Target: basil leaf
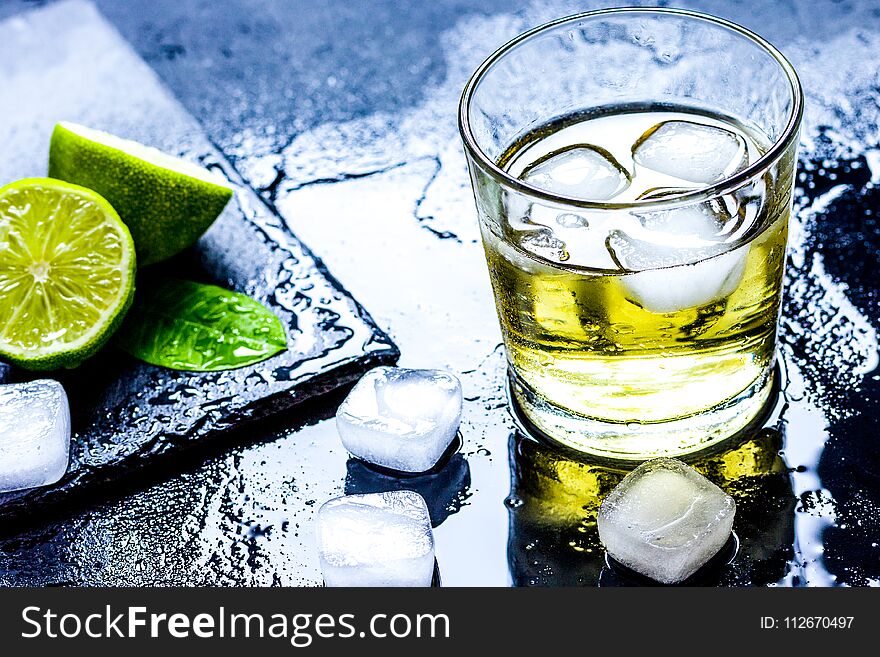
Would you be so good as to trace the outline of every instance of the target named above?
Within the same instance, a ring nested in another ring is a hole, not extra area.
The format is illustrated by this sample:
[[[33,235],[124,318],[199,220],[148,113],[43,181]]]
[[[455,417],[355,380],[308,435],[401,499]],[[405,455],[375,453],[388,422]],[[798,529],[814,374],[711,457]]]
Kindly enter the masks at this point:
[[[214,286],[173,279],[166,279],[138,288],[134,303],[117,335],[117,342],[122,349],[147,363],[177,370],[198,371],[216,371],[237,368],[261,361],[287,349],[287,339],[280,320],[264,306],[249,297]]]

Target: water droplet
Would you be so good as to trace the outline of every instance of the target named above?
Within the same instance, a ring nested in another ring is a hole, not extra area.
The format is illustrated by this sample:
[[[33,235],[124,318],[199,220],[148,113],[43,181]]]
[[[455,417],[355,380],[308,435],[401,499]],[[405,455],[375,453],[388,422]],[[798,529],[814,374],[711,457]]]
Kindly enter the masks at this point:
[[[588,221],[585,217],[571,213],[563,213],[557,216],[556,221],[560,226],[568,228],[575,228],[588,227]]]
[[[511,509],[515,509],[521,507],[524,503],[522,499],[514,495],[511,495],[504,499],[504,504]]]

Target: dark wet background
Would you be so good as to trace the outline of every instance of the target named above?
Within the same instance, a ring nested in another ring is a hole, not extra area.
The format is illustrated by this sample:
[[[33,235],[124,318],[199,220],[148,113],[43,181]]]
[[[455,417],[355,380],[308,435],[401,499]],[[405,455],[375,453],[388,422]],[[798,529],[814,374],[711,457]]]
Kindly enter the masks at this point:
[[[457,98],[468,73],[491,51],[521,30],[554,17],[601,5],[594,2],[308,2],[100,0],[97,6],[156,71],[248,181],[269,200],[402,349],[401,365],[447,368],[461,375],[467,399],[460,452],[439,473],[407,482],[430,502],[443,585],[567,584],[618,585],[634,582],[606,567],[595,534],[594,509],[622,474],[517,437],[505,408],[503,358],[454,121]],[[872,2],[791,2],[681,2],[742,23],[773,41],[792,59],[804,80],[808,106],[782,338],[782,392],[766,429],[694,464],[737,498],[739,551],[731,563],[716,562],[695,584],[880,584],[880,453],[877,406],[878,244],[876,183],[880,181],[877,123],[880,101],[880,6]],[[249,446],[214,450],[130,479],[125,488],[72,516],[0,541],[0,582],[7,584],[226,584],[320,584],[311,526],[316,507],[335,494],[394,488],[401,484],[347,459],[331,419],[341,393],[293,414],[279,417],[238,438]],[[0,19],[44,3],[8,0],[0,3]]]

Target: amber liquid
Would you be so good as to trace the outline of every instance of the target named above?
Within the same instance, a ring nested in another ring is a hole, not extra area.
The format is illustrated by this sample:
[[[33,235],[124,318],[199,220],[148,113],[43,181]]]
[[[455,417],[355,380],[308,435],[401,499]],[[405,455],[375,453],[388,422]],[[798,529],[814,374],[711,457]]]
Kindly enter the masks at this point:
[[[773,364],[790,206],[790,180],[780,185],[768,174],[729,197],[699,206],[699,212],[721,212],[726,233],[720,245],[686,252],[698,260],[684,265],[637,268],[619,257],[612,245],[620,230],[625,235],[643,216],[630,211],[586,212],[508,200],[497,219],[481,221],[490,274],[513,379],[513,394],[528,422],[540,432],[575,447],[603,455],[631,458],[688,452],[738,428],[749,418],[723,419],[714,431],[697,422],[689,432],[686,419],[746,401],[751,415],[764,399],[744,399],[766,394]],[[746,160],[754,161],[766,150],[766,140],[723,118],[689,112],[630,108],[619,113],[574,117],[533,132],[509,148],[498,164],[516,176],[565,144],[596,144],[632,174],[628,187],[609,202],[626,202],[647,195],[669,198],[702,185],[641,166],[633,159],[633,145],[654,126],[670,120],[720,126],[742,138]],[[668,224],[679,220],[674,207],[660,216]],[[680,242],[691,239],[684,227]],[[670,238],[678,239],[675,225]]]

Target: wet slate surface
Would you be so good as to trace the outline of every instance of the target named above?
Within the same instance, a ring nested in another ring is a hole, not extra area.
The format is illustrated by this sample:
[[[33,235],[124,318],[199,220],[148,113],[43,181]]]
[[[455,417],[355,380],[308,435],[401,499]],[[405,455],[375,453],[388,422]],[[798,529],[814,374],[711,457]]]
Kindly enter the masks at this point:
[[[455,121],[457,98],[468,75],[487,54],[514,34],[547,19],[601,5],[597,2],[466,2],[400,3],[387,0],[342,3],[172,2],[98,0],[99,7],[157,72],[243,176],[348,287],[400,347],[402,365],[448,368],[461,375],[466,398],[460,451],[420,486],[432,511],[443,585],[627,585],[640,583],[607,566],[595,537],[594,506],[620,473],[520,437],[506,409],[503,356]],[[880,382],[877,372],[877,184],[880,180],[879,91],[880,15],[874,2],[762,2],[707,0],[675,3],[728,17],[769,37],[795,62],[807,90],[807,107],[780,348],[780,392],[765,429],[700,460],[705,472],[737,499],[739,549],[730,563],[718,563],[696,583],[708,586],[880,584],[880,471],[876,413]],[[341,392],[248,429],[249,446],[221,445],[211,454],[170,461],[84,511],[0,541],[0,582],[7,584],[168,585],[311,585],[321,583],[312,533],[313,514],[324,500],[344,492],[395,488],[405,482],[373,472],[344,454],[331,419]],[[0,15],[14,15],[34,4],[9,0],[0,4]]]
[[[242,181],[182,108],[176,104],[149,70],[89,5],[72,2],[31,14],[19,24],[7,22],[0,27],[0,40],[26,64],[0,75],[0,83],[16,101],[16,109],[4,113],[5,153],[0,175],[8,181],[45,168],[45,143],[55,120],[73,120],[149,143],[159,131],[162,145],[223,174],[236,188],[236,198],[195,248],[168,263],[152,267],[144,275],[170,275],[217,284],[246,293],[267,305],[280,319],[288,335],[288,350],[253,366],[217,373],[176,372],[137,361],[111,346],[76,370],[48,374],[64,383],[71,403],[73,435],[71,464],[64,478],[54,486],[0,495],[0,516],[9,528],[48,510],[57,513],[83,494],[94,495],[94,488],[150,466],[156,460],[202,444],[221,433],[290,408],[358,378],[367,368],[396,359],[397,350],[367,314],[271,211]],[[42,375],[12,370],[12,380]],[[51,103],[42,103],[48,93],[54,97]]]

